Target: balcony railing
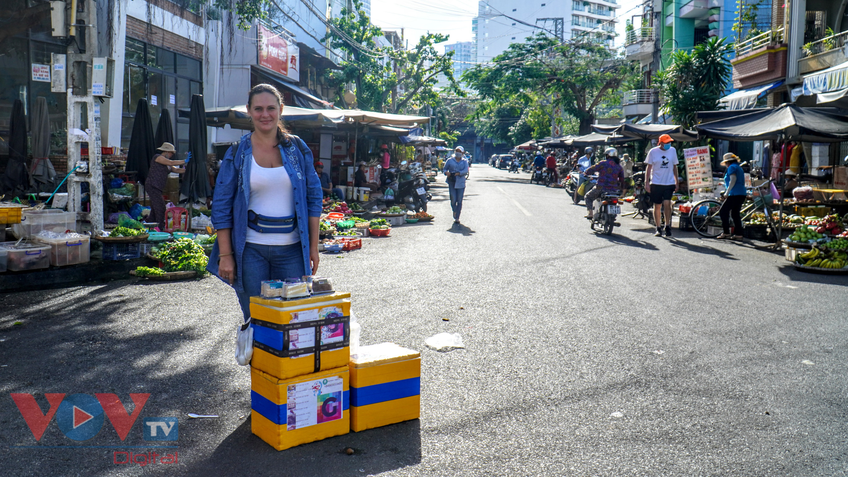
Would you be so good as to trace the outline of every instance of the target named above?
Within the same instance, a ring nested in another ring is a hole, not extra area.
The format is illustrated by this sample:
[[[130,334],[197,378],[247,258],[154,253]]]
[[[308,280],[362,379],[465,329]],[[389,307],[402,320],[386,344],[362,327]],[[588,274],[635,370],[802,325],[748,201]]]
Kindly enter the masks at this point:
[[[650,41],[654,40],[654,31],[653,27],[644,27],[632,30],[626,32],[625,42],[625,46],[644,41]]]
[[[605,16],[612,16],[613,12],[611,10],[595,8],[589,7],[586,11],[587,13],[596,15]]]
[[[624,106],[634,104],[644,104],[653,102],[654,94],[654,90],[650,89],[641,89],[637,90],[626,91],[623,95],[622,103]]]
[[[784,30],[782,26],[781,28],[769,31],[761,34],[739,43],[735,46],[736,56],[738,57],[749,53],[769,45],[781,43],[784,41]]]
[[[848,30],[834,35],[823,38],[814,42],[805,44],[802,49],[805,57],[811,56],[835,49],[842,49],[848,42]]]

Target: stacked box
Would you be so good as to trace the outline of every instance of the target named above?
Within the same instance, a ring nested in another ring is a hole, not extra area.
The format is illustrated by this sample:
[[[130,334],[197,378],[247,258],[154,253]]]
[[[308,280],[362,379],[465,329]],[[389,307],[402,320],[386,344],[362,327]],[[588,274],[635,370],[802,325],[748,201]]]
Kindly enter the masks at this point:
[[[420,374],[421,366],[420,353],[389,343],[382,344],[360,347],[356,354],[352,356],[349,364],[350,374],[350,414],[351,428],[354,432],[420,418]]]
[[[349,372],[347,367],[343,367],[288,379],[281,380],[259,370],[254,367],[251,371],[251,429],[253,433],[278,450],[282,450],[331,437],[347,434],[350,430],[349,395]]]
[[[254,351],[251,366],[278,379],[286,379],[318,372],[347,366],[350,358],[349,346],[350,330],[349,324],[350,306],[350,293],[336,293],[288,301],[251,297],[250,309],[252,326],[254,330]]]

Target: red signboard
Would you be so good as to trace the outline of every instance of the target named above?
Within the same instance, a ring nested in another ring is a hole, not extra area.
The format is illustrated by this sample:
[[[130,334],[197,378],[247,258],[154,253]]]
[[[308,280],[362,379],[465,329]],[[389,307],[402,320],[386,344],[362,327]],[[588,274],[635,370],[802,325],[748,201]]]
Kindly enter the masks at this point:
[[[258,27],[258,33],[259,65],[266,68],[283,75],[295,81],[299,81],[299,50],[296,45],[292,44],[284,37],[272,31],[260,24]]]

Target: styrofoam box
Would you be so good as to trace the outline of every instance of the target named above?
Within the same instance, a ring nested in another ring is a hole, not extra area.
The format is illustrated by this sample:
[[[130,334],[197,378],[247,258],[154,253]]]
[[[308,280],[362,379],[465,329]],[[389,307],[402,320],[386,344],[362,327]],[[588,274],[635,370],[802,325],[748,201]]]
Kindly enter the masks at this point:
[[[50,264],[53,266],[64,266],[90,262],[90,239],[87,235],[78,237],[58,238],[53,238],[35,237],[36,241],[50,246]]]
[[[349,375],[348,366],[282,380],[271,376],[251,366],[251,428],[252,432],[277,450],[284,450],[295,446],[349,433],[350,429],[349,396]]]
[[[351,356],[349,367],[350,373],[350,399],[351,429],[355,432],[420,418],[420,389],[421,361],[419,352],[401,347],[392,343],[381,344],[359,347],[356,354]]]

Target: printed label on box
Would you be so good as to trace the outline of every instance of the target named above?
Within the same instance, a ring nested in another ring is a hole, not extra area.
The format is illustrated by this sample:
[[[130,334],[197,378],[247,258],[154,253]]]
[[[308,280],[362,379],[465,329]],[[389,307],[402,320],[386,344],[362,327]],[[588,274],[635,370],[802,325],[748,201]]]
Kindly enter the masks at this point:
[[[344,389],[343,379],[339,377],[332,377],[319,380],[289,385],[287,389],[287,430],[291,431],[322,423],[342,419],[342,396]]]
[[[291,323],[295,323],[311,321],[315,321],[319,319],[319,310],[317,309],[305,310],[307,311],[295,312],[291,313]]]
[[[289,350],[301,349],[313,347],[315,346],[315,335],[314,328],[302,328],[302,329],[289,330]]]

